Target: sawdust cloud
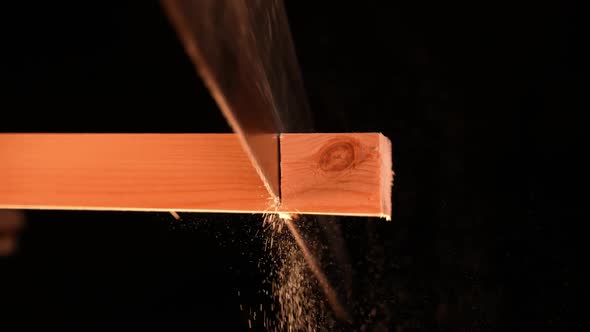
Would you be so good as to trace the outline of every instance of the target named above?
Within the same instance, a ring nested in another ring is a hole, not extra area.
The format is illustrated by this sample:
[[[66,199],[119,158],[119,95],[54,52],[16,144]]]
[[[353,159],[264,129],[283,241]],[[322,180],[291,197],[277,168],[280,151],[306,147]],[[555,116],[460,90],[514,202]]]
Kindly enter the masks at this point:
[[[258,260],[258,268],[263,276],[258,293],[262,302],[255,304],[247,301],[239,305],[239,311],[243,313],[245,328],[253,330],[262,330],[274,332],[283,331],[335,331],[336,319],[348,322],[348,314],[338,301],[338,296],[325,275],[318,257],[322,244],[309,237],[315,228],[309,217],[296,218],[292,216],[275,213],[265,214],[262,221],[248,230],[253,242],[262,244],[261,252],[264,254]],[[209,223],[197,223],[179,224],[194,231],[213,231],[208,227]],[[242,294],[238,289],[237,296],[242,298]],[[235,228],[229,227],[228,231],[234,232]],[[215,235],[221,239],[220,234]],[[250,260],[256,256],[250,256]]]
[[[272,315],[265,315],[264,327],[270,331],[318,331],[329,330],[334,321],[322,295],[325,294],[331,307],[336,306],[335,312],[338,314],[339,309],[344,312],[339,305],[335,294],[295,225],[295,220],[274,214],[265,215],[263,226],[263,232],[266,257],[269,261],[266,281],[271,285],[270,295],[275,305],[271,306]],[[318,291],[318,283],[324,293]]]

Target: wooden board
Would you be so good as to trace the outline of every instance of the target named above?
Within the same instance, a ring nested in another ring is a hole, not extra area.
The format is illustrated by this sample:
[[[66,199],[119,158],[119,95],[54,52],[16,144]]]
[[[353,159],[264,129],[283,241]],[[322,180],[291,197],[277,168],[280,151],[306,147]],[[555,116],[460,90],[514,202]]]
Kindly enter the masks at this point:
[[[282,134],[280,139],[281,145],[281,174],[282,210],[298,213],[343,215],[375,216],[390,219],[391,213],[391,190],[393,178],[390,141],[380,133],[357,133],[355,134]]]
[[[391,149],[389,140],[380,134],[281,134],[282,205],[278,209],[234,134],[0,134],[0,209],[62,209],[221,212],[256,213],[273,212],[374,216],[390,218],[391,210],[390,200],[392,179],[391,164]]]
[[[0,208],[39,209],[141,210],[158,211],[243,212],[261,212],[269,207],[268,192],[243,150],[237,136],[233,134],[0,134]]]

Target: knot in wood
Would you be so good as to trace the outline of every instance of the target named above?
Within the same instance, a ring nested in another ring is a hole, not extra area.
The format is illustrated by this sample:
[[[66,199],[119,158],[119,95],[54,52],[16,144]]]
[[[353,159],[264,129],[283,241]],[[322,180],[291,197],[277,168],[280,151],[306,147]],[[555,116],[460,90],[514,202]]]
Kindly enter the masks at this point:
[[[339,172],[351,167],[352,167],[355,159],[355,150],[354,145],[350,142],[337,141],[330,143],[320,151],[319,167],[324,171],[329,172]]]

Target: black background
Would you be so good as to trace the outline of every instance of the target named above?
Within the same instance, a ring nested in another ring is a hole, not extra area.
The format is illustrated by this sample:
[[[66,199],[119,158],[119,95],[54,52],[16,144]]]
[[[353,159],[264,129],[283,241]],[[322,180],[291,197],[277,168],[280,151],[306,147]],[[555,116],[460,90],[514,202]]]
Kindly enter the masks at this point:
[[[582,231],[585,196],[583,190],[585,120],[587,57],[581,7],[571,2],[536,3],[506,2],[472,3],[409,1],[352,3],[287,1],[287,10],[317,132],[381,131],[393,141],[395,175],[392,223],[364,218],[340,218],[357,281],[356,322],[341,329],[359,330],[371,308],[378,308],[378,319],[367,325],[369,330],[416,331],[568,330],[573,327],[579,297]],[[181,223],[164,213],[79,212],[30,211],[17,256],[0,261],[0,322],[8,331],[23,330],[33,325],[62,331],[144,329],[178,331],[247,330],[247,317],[238,304],[256,305],[263,300],[258,293],[263,276],[256,264],[263,253],[260,239],[254,236],[261,219],[256,216],[185,214]],[[20,2],[2,5],[1,131],[20,132],[230,132],[156,1],[69,2]],[[364,256],[378,257],[379,273],[372,274]],[[366,226],[375,234],[371,241],[364,239]]]

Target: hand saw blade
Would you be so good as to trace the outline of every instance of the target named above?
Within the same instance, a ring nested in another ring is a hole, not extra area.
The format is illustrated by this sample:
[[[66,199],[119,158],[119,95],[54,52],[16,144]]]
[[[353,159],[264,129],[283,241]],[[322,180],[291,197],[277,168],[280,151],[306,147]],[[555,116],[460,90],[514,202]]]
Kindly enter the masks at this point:
[[[273,198],[280,198],[280,186],[279,133],[287,131],[298,131],[303,132],[311,130],[309,112],[282,0],[162,0],[163,5],[178,33],[190,57],[225,117],[234,131],[240,137],[242,144]]]

